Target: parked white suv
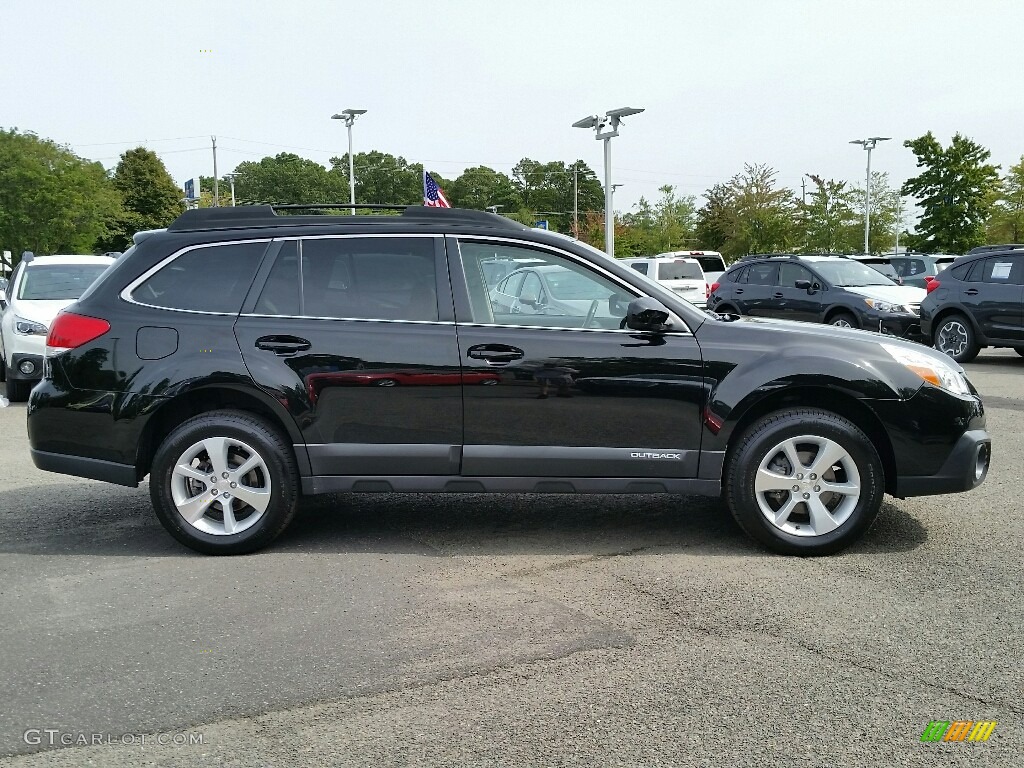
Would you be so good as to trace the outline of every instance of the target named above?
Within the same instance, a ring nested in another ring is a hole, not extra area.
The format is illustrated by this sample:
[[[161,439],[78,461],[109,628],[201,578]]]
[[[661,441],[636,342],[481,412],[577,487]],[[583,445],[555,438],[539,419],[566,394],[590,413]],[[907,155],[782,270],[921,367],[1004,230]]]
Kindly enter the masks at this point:
[[[696,259],[689,257],[678,257],[671,255],[660,255],[655,257],[629,258],[621,260],[633,269],[660,283],[699,308],[706,308],[710,287],[700,263]]]
[[[47,334],[52,321],[60,311],[76,301],[84,292],[115,260],[109,256],[63,255],[35,257],[27,253],[12,274],[6,294],[7,305],[0,317],[0,381],[6,380],[6,398],[14,402],[26,400],[31,389],[42,377]]]
[[[727,268],[721,253],[716,251],[695,250],[693,251],[676,251],[657,254],[655,258],[688,258],[697,260],[701,265],[708,283],[713,285]]]

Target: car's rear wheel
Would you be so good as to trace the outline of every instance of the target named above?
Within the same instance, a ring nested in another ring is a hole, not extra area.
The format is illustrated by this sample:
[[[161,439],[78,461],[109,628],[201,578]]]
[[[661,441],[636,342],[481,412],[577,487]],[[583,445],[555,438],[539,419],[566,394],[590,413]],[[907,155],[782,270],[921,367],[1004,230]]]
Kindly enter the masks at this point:
[[[879,456],[870,440],[855,424],[837,414],[817,409],[793,409],[769,414],[747,428],[731,451],[724,478],[724,496],[736,521],[749,535],[777,553],[797,555],[821,555],[835,553],[856,541],[877,517],[884,492],[884,474]]]
[[[22,402],[27,401],[33,385],[32,382],[19,381],[7,376],[5,384],[5,397],[11,402]]]
[[[952,357],[956,362],[961,363],[969,362],[976,357],[980,350],[972,325],[967,318],[959,314],[953,314],[943,319],[936,328],[934,334],[934,347],[939,351]]]
[[[248,413],[233,411],[215,411],[196,416],[180,425],[161,443],[153,462],[150,483],[152,503],[162,524],[179,542],[197,551],[209,554],[240,554],[254,551],[271,543],[288,525],[295,513],[299,494],[297,469],[291,447],[281,434],[260,418]]]
[[[858,328],[859,326],[856,319],[852,314],[845,312],[840,312],[831,316],[828,321],[830,325],[838,327],[853,328]]]

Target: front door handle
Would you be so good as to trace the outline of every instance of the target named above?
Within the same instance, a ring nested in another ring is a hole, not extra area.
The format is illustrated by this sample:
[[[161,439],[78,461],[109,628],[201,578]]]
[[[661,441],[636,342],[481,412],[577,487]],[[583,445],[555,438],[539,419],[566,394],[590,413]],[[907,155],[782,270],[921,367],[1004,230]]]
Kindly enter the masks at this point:
[[[305,339],[293,336],[283,335],[274,335],[261,337],[257,339],[255,344],[256,348],[266,351],[270,351],[280,356],[292,355],[302,351],[308,351],[311,347],[311,342]]]
[[[735,288],[735,294],[742,294],[744,291],[745,290],[741,288],[737,288],[736,290]]]
[[[783,298],[784,294],[781,292],[775,292],[773,295],[774,298]]]
[[[468,358],[483,360],[492,365],[505,365],[515,360],[522,359],[525,355],[524,351],[518,348],[506,345],[498,344],[487,344],[470,347],[467,351]]]
[[[965,294],[969,296],[974,296],[978,294],[978,289],[971,288],[971,289],[966,289]]]

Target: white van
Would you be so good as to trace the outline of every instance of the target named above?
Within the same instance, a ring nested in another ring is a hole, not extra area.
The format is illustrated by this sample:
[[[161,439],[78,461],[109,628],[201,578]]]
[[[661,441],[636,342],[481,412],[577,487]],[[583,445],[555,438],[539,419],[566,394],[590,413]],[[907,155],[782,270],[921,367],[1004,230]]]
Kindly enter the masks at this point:
[[[694,258],[669,255],[660,255],[655,257],[629,258],[621,260],[633,269],[660,283],[699,308],[705,308],[710,291],[708,283],[700,263]]]

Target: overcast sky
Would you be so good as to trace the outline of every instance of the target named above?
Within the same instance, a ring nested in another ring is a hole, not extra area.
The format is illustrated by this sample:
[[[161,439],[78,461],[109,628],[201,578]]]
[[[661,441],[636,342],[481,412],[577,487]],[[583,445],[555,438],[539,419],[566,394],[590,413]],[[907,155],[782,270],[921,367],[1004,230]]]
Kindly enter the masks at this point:
[[[0,127],[30,130],[112,167],[121,151],[141,143],[158,152],[177,181],[212,172],[209,135],[217,134],[221,174],[244,161],[289,150],[324,163],[347,149],[344,126],[329,116],[349,106],[369,110],[355,125],[356,152],[374,149],[398,154],[452,178],[471,165],[487,165],[506,172],[524,155],[540,161],[583,159],[602,174],[601,145],[590,132],[569,127],[582,116],[624,106],[645,107],[612,142],[616,208],[623,211],[667,182],[694,196],[741,170],[744,163],[764,162],[778,170],[780,182],[799,191],[802,173],[860,181],[866,153],[848,140],[875,135],[894,137],[872,154],[873,168],[889,172],[895,185],[915,173],[914,158],[901,142],[932,130],[944,144],[958,130],[988,147],[1004,169],[1024,155],[1024,65],[1016,51],[1024,25],[1024,3],[1019,0],[785,0],[618,0],[492,2],[488,0],[233,1],[215,0],[163,2],[0,0]]]

